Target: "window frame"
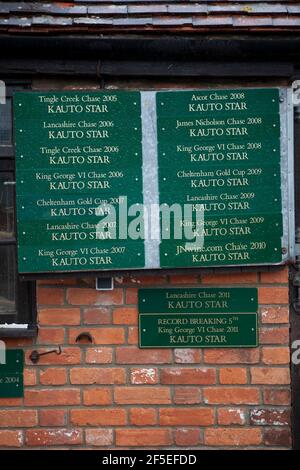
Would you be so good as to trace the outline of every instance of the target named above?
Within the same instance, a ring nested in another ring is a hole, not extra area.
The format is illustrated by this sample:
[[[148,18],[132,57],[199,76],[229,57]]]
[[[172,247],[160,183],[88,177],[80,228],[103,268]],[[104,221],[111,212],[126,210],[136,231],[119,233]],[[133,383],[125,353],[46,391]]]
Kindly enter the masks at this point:
[[[36,318],[37,314],[36,303],[36,283],[31,281],[24,281],[19,275],[17,265],[17,255],[15,258],[15,265],[16,281],[15,285],[16,291],[16,312],[14,313],[0,315],[0,338],[11,337],[32,337],[37,335],[37,325]],[[14,181],[15,177],[15,160],[14,137],[13,114],[13,106],[11,112],[11,144],[4,145],[0,145],[0,172],[11,173]],[[5,80],[6,88],[6,97],[13,100],[13,93],[17,91],[24,91],[31,88],[31,82],[25,82],[15,81],[9,80]],[[0,247],[10,246],[17,250],[17,232],[15,237],[6,239],[0,241]],[[28,328],[18,327],[18,325],[23,325],[26,324]],[[1,325],[13,325],[14,326],[2,327]],[[15,212],[15,228],[16,226],[16,210]],[[14,201],[15,199],[15,185],[14,187]]]

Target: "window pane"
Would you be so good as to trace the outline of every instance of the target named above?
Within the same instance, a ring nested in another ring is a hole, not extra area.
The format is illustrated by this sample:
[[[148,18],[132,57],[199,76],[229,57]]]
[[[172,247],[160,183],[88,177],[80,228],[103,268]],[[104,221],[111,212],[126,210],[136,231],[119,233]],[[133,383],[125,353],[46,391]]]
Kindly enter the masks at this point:
[[[15,230],[14,207],[14,185],[9,183],[13,183],[13,177],[12,173],[8,173],[0,172],[0,242],[6,239],[14,237]]]
[[[12,145],[12,100],[11,98],[7,98],[5,104],[1,104],[0,107],[0,147],[3,146]]]
[[[0,246],[0,311],[0,320],[1,318],[1,314],[12,314],[16,313],[16,251],[14,246]]]

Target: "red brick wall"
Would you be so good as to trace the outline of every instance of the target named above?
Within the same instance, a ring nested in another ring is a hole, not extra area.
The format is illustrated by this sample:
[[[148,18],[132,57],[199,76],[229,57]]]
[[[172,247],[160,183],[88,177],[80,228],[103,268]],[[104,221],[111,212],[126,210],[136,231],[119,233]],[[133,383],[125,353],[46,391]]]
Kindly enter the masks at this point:
[[[0,399],[0,447],[29,448],[135,448],[278,448],[290,448],[290,400],[288,286],[288,270],[284,269],[274,273],[247,273],[188,275],[141,277],[132,279],[116,278],[114,291],[98,292],[93,278],[81,280],[52,280],[40,282],[38,290],[39,314],[39,334],[37,340],[7,340],[9,347],[22,347],[26,350],[25,399]],[[259,347],[252,349],[137,349],[137,287],[170,286],[257,286],[259,290],[259,308],[260,338]],[[63,353],[59,356],[54,354],[43,357],[38,365],[33,365],[28,357],[32,349],[45,350],[51,349],[57,345],[62,345]],[[79,332],[91,332],[94,344],[76,344],[75,340]]]

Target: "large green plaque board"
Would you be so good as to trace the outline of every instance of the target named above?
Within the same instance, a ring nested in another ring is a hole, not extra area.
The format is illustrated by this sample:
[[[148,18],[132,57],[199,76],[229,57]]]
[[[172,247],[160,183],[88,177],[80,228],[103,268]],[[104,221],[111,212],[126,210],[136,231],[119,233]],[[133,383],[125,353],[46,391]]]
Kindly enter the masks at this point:
[[[282,240],[283,228],[282,219],[280,150],[280,110],[278,89],[253,89],[160,92],[156,95],[157,115],[159,183],[159,196],[160,204],[170,205],[176,203],[182,206],[191,204],[195,217],[190,223],[195,232],[203,241],[202,245],[186,246],[187,238],[177,239],[167,233],[174,233],[174,228],[182,223],[178,215],[174,215],[171,228],[167,228],[166,234],[162,225],[162,241],[160,245],[160,262],[162,267],[179,267],[279,263],[282,259]],[[202,218],[196,219],[197,212],[202,212]]]
[[[1,354],[0,371],[0,397],[14,398],[17,397],[23,397],[24,393],[23,373],[24,365],[24,354],[23,350],[17,349],[15,350],[7,350]],[[2,355],[4,359],[4,363],[2,363]]]
[[[15,93],[14,105],[16,152],[16,168],[19,271],[23,273],[73,271],[84,271],[104,269],[144,268],[144,244],[142,240],[133,240],[125,236],[119,238],[119,207],[143,203],[142,180],[141,105],[139,92],[74,92],[37,93]],[[98,222],[111,214],[114,209],[117,215],[116,221],[109,221],[99,230]]]
[[[14,111],[16,154],[16,191],[19,273],[26,274],[170,268],[192,268],[270,264],[280,264],[289,258],[289,236],[293,231],[291,193],[288,189],[287,114],[286,93],[277,88],[246,88],[236,89],[165,91],[88,91],[28,92],[16,93],[14,97]],[[147,213],[156,204],[159,208],[159,216],[149,221]]]
[[[139,316],[139,347],[144,348],[155,348],[166,347],[174,348],[235,347],[256,347],[258,343],[257,332],[257,320],[258,298],[256,288],[176,288],[166,289],[161,288],[157,289],[140,289],[138,294]]]

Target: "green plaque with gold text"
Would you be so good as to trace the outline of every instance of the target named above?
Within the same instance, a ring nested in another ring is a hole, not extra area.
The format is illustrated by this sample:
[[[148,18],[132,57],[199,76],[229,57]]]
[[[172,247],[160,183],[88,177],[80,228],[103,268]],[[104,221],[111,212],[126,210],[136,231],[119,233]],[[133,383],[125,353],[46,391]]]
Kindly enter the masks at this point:
[[[132,240],[124,234],[120,236],[119,213],[122,207],[126,210],[127,206],[143,203],[141,113],[140,93],[111,91],[100,92],[44,92],[16,93],[14,99],[16,154],[16,168],[19,271],[23,273],[104,270],[144,267],[144,240]],[[118,217],[110,219],[114,211]]]
[[[256,288],[173,288],[167,289],[160,288],[156,289],[140,289],[138,294],[139,316],[139,344],[141,348],[168,348],[241,347],[256,347],[258,343],[257,332],[257,317],[258,301]]]
[[[203,90],[160,92],[156,94],[157,114],[159,184],[159,196],[160,204],[168,206],[174,204],[191,209],[193,217],[189,222],[182,221],[178,212],[173,214],[171,227],[167,227],[167,233],[162,225],[162,241],[160,245],[161,267],[189,267],[250,264],[279,263],[282,259],[282,244],[283,226],[282,222],[280,124],[279,89],[273,89]],[[183,232],[182,238],[173,236],[175,228],[192,229],[204,243],[191,245]]]

